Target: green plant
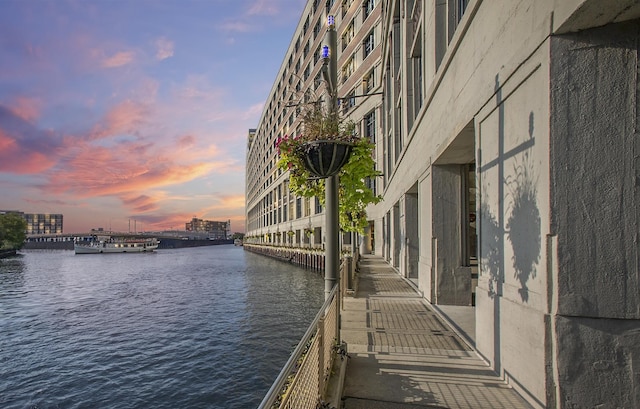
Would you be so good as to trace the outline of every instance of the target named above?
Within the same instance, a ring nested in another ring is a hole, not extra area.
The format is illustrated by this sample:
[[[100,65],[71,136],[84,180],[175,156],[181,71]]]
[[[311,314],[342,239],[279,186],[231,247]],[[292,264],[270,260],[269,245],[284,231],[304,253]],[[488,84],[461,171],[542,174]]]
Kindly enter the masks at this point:
[[[344,231],[363,233],[368,223],[366,213],[367,205],[380,202],[382,197],[375,194],[365,182],[382,174],[375,169],[375,163],[373,156],[375,145],[366,138],[358,137],[355,133],[355,123],[348,121],[341,121],[336,112],[327,112],[314,106],[311,110],[304,113],[302,119],[304,131],[310,133],[292,137],[286,136],[278,140],[277,144],[280,156],[277,166],[284,171],[289,171],[289,190],[296,195],[309,198],[317,197],[322,205],[325,206],[325,184],[324,179],[312,178],[303,165],[301,157],[306,142],[317,140],[338,140],[350,142],[353,146],[350,159],[339,172],[339,210],[340,228]]]
[[[5,214],[0,214],[0,248],[15,250],[21,249],[25,244],[27,224],[23,217],[18,214],[12,213],[7,213]]]
[[[295,192],[311,191],[311,194],[302,196],[308,197],[319,196],[324,190],[323,185],[313,178],[303,165],[302,158],[309,146],[308,142],[319,141],[340,141],[352,144],[357,143],[360,139],[355,132],[356,126],[354,122],[340,117],[336,110],[327,110],[317,103],[312,103],[303,106],[300,116],[302,127],[302,134],[296,135],[286,135],[276,141],[280,159],[276,165],[281,169],[290,172],[289,188]]]

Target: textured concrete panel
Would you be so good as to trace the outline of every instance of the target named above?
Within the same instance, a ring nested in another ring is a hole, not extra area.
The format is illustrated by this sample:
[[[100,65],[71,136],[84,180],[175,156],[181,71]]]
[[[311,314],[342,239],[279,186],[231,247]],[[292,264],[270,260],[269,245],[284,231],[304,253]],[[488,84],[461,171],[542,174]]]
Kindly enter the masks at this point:
[[[471,272],[467,269],[460,269],[461,263],[461,213],[462,205],[461,201],[462,171],[461,166],[457,165],[433,166],[433,235],[437,240],[437,261],[436,266],[437,304],[454,305],[471,305]]]
[[[590,30],[579,34],[559,36],[552,39],[551,94],[551,159],[552,229],[558,235],[558,312],[562,315],[619,318],[640,318],[640,291],[638,273],[638,169],[637,156],[640,151],[637,132],[638,58],[639,23],[635,22]]]
[[[618,408],[640,408],[640,320],[618,320],[614,322],[608,320],[568,317],[558,317],[556,324],[558,340],[559,386],[560,394],[558,401],[560,407],[573,408],[593,408],[597,407]]]

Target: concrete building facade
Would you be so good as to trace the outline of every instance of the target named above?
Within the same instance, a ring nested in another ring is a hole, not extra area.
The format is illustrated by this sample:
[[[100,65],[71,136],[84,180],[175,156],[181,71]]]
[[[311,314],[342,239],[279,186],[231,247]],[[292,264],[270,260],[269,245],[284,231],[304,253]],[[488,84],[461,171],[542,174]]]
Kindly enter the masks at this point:
[[[0,211],[0,214],[13,213],[20,215],[25,219],[27,226],[26,235],[53,234],[63,234],[63,214],[55,214],[43,213],[45,214],[26,213],[19,211]]]
[[[195,217],[189,222],[185,223],[185,232],[205,233],[210,239],[226,239],[229,237],[230,225],[230,221],[216,221],[200,219]]]
[[[377,139],[377,163],[384,174],[380,186],[385,200],[369,210],[376,238],[373,251],[382,255],[404,276],[414,281],[429,303],[447,305],[475,305],[477,351],[535,407],[640,407],[640,302],[638,236],[639,232],[638,143],[638,56],[640,3],[633,1],[404,0],[384,2],[382,55],[384,96],[382,128]]]
[[[327,87],[322,78],[321,70],[323,62],[321,54],[327,27],[327,15],[334,15],[338,40],[338,93],[341,113],[358,123],[358,133],[374,139],[376,107],[381,105],[381,95],[374,91],[380,87],[381,25],[382,3],[378,0],[323,1],[309,0],[306,5],[269,96],[257,128],[249,130],[247,149],[246,194],[246,242],[286,246],[324,247],[324,212],[319,200],[296,197],[288,191],[288,172],[284,172],[276,167],[278,159],[277,140],[287,135],[297,135],[302,131],[299,118],[300,106],[313,101],[328,100]]]
[[[637,245],[640,234],[639,89],[640,2],[636,0],[430,0],[346,1],[327,5],[311,0],[307,5],[257,127],[249,137],[247,160],[247,234],[262,243],[281,243],[282,232],[291,231],[296,240],[307,225],[321,236],[323,210],[287,194],[287,174],[277,170],[276,138],[297,130],[289,98],[299,78],[316,78],[317,64],[308,69],[303,49],[315,50],[321,43],[306,33],[327,10],[338,17],[338,34],[343,41],[338,63],[341,74],[339,92],[348,115],[360,123],[360,132],[376,141],[376,165],[384,175],[373,183],[385,200],[369,209],[370,227],[360,249],[381,255],[402,275],[412,281],[430,304],[475,307],[477,351],[536,408],[640,407],[640,256]],[[371,55],[361,52],[370,31],[375,45]],[[316,89],[316,83],[302,82],[300,90]],[[370,9],[371,17],[361,18]]]

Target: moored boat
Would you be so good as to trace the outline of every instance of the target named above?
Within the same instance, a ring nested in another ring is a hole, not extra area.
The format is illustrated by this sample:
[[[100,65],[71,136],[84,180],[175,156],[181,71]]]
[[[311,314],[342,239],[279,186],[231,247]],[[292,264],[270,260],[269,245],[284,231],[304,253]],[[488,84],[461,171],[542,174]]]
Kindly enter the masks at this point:
[[[94,237],[89,240],[75,241],[74,246],[75,254],[89,254],[112,253],[131,253],[152,252],[158,248],[159,242],[156,238],[139,238],[117,237],[100,238]]]

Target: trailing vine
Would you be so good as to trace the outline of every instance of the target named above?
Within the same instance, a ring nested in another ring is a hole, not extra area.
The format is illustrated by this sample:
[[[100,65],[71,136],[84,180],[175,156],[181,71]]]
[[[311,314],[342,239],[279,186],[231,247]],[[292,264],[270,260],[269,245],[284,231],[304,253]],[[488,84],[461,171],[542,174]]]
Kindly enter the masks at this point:
[[[368,224],[366,212],[367,205],[379,203],[383,197],[375,194],[368,185],[366,181],[381,175],[375,168],[375,163],[373,156],[375,145],[366,138],[358,137],[355,131],[355,124],[351,121],[342,120],[335,111],[326,111],[314,104],[302,113],[303,134],[295,136],[285,136],[277,140],[277,145],[280,158],[276,166],[284,171],[289,171],[289,190],[297,196],[309,198],[317,197],[322,205],[325,206],[325,180],[313,178],[303,165],[302,157],[306,142],[317,140],[326,140],[345,141],[352,144],[352,151],[349,160],[339,172],[339,221],[342,231],[364,233],[364,229]]]

